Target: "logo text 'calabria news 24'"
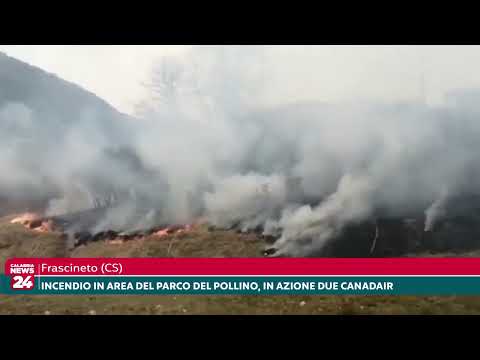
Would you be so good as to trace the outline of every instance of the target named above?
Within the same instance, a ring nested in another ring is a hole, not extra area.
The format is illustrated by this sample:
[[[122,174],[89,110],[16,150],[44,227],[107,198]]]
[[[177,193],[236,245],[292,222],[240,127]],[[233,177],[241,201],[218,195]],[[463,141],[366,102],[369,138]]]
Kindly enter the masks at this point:
[[[35,264],[23,263],[19,264],[15,263],[11,263],[9,268],[11,276],[10,277],[10,288],[15,291],[33,290],[35,286]]]

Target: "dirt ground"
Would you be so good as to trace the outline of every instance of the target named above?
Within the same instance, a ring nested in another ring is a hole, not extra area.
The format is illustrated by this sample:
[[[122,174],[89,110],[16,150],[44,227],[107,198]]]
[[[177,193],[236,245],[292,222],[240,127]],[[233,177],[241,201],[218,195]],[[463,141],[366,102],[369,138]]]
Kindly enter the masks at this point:
[[[83,314],[87,315],[120,314],[274,314],[480,314],[480,297],[404,297],[382,296],[8,296],[0,295],[0,314]],[[102,242],[94,243],[69,251],[59,235],[30,232],[19,225],[13,225],[8,222],[8,218],[0,218],[0,268],[3,273],[5,260],[12,257],[260,257],[265,244],[254,235],[244,235],[228,231],[211,231],[201,226],[190,232],[160,238],[151,238],[114,245]],[[444,254],[444,256],[480,256],[480,253],[472,252],[467,254]]]

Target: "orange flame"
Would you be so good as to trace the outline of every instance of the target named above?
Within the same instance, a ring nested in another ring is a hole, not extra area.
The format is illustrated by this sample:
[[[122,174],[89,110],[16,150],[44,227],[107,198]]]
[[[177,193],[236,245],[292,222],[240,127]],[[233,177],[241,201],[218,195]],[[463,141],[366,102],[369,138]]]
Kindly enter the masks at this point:
[[[14,224],[18,224],[27,225],[32,222],[38,220],[42,219],[41,218],[38,214],[32,213],[25,213],[11,220],[10,223]]]
[[[192,225],[188,224],[187,225],[167,227],[157,231],[153,234],[153,236],[158,237],[163,237],[171,235],[183,233],[191,230],[192,229]]]

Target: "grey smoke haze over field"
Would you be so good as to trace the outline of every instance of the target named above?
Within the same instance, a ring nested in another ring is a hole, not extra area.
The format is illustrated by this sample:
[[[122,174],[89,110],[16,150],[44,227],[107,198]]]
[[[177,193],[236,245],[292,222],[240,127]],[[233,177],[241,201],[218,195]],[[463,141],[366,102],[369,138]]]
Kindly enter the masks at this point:
[[[316,96],[287,96],[292,92],[301,92],[296,75],[303,73],[312,73],[322,66],[322,57],[307,48],[294,49],[305,58],[302,68],[289,68],[297,62],[290,62],[288,47],[227,46],[223,47],[192,47],[178,55],[164,56],[154,63],[148,85],[152,95],[136,105],[134,117],[123,116],[102,102],[78,105],[79,93],[71,94],[72,104],[65,107],[67,112],[59,116],[34,101],[46,96],[45,91],[28,97],[28,101],[13,97],[0,103],[0,163],[4,170],[0,179],[0,194],[27,194],[32,197],[49,197],[48,212],[52,214],[88,208],[92,203],[112,204],[111,209],[92,227],[96,230],[144,227],[161,223],[188,222],[203,216],[217,226],[229,227],[235,225],[245,230],[263,227],[265,232],[279,236],[276,246],[283,252],[300,256],[321,248],[347,225],[385,214],[404,216],[426,214],[425,230],[431,229],[448,198],[480,192],[480,161],[477,156],[480,143],[480,106],[467,94],[457,94],[448,105],[424,104],[419,96],[394,97],[387,102],[381,95],[376,102],[360,95],[349,100],[320,102]],[[372,95],[370,85],[363,82],[356,85]],[[421,85],[416,74],[409,73],[415,88]],[[402,93],[401,88],[394,90],[385,83],[385,92]],[[401,59],[391,58],[400,68]],[[385,68],[378,66],[379,75]],[[460,71],[454,65],[451,72]],[[377,75],[372,82],[383,78]]]

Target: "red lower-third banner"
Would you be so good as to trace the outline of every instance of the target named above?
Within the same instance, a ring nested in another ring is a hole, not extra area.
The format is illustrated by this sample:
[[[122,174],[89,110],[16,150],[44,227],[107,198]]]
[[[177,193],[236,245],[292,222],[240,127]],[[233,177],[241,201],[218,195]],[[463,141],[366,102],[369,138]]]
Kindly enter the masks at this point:
[[[172,275],[231,275],[235,276],[248,275],[263,275],[267,276],[282,275],[365,275],[369,276],[378,275],[472,275],[480,275],[480,258],[398,258],[364,259],[302,258],[278,258],[272,259],[254,258],[130,258],[19,258],[6,260],[5,269],[5,275],[28,274],[37,276],[74,275]]]

